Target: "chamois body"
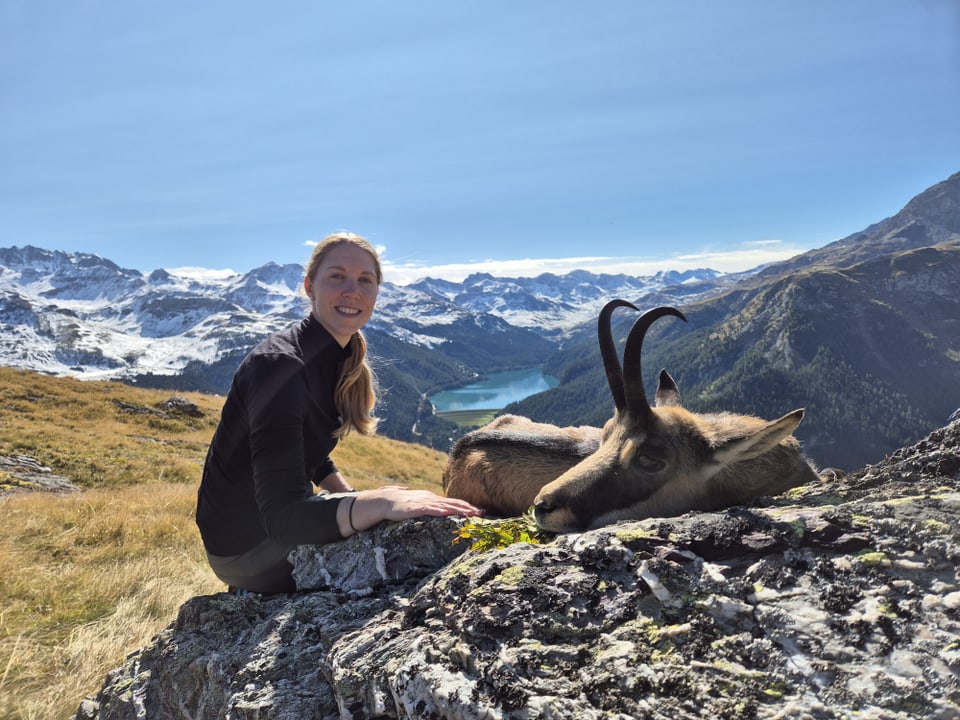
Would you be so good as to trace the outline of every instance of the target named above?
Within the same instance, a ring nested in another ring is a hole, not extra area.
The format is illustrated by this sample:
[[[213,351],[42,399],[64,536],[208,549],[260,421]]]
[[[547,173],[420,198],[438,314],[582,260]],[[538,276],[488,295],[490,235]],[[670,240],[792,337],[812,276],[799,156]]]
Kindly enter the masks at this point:
[[[644,335],[655,320],[668,314],[686,320],[678,310],[664,307],[651,310],[639,317],[628,335],[622,369],[610,331],[610,316],[617,307],[635,307],[624,300],[613,300],[604,307],[598,320],[599,345],[616,411],[601,431],[594,428],[562,428],[508,415],[462,438],[453,449],[443,478],[447,495],[463,498],[498,515],[517,515],[533,505],[538,526],[554,532],[577,531],[623,520],[676,515],[692,510],[714,510],[741,504],[759,496],[773,495],[819,478],[792,435],[804,414],[801,408],[772,421],[731,413],[696,414],[682,407],[677,384],[665,370],[660,372],[654,407],[649,404],[642,386],[640,357]]]
[[[599,449],[601,429],[587,426],[564,427],[534,422],[524,417],[504,414],[487,425],[463,436],[452,447],[443,475],[443,489],[448,496],[461,498],[498,516],[518,516],[528,510],[543,487]]]

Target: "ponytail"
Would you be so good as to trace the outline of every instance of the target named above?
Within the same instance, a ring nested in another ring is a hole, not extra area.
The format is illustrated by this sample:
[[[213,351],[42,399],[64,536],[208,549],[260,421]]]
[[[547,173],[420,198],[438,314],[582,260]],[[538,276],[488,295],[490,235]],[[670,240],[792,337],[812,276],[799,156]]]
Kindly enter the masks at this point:
[[[366,436],[374,434],[379,420],[372,415],[376,400],[376,379],[366,359],[367,346],[364,336],[358,331],[350,340],[351,353],[344,363],[335,393],[335,403],[341,415],[343,425],[334,433],[337,438],[342,438],[354,430],[360,434]]]

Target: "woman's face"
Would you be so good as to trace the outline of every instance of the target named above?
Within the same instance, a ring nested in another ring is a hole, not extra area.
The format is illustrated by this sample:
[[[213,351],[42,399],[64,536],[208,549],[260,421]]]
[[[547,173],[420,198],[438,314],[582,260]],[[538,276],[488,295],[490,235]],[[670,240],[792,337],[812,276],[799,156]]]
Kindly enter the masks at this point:
[[[362,328],[371,317],[379,290],[375,261],[368,252],[357,246],[347,243],[342,243],[332,247],[326,254],[313,277],[304,279],[304,288],[311,301],[311,309],[314,316],[342,347],[346,346],[353,334]]]

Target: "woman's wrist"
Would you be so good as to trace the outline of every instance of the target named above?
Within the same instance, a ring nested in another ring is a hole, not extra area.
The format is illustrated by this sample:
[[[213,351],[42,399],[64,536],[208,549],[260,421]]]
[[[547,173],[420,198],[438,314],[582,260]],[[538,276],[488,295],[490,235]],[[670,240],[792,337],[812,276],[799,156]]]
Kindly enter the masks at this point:
[[[378,515],[377,511],[379,500],[370,493],[357,493],[346,496],[340,501],[337,510],[337,522],[342,536],[346,537],[371,527],[384,519],[382,512]]]
[[[384,520],[398,521],[410,518],[429,516],[470,515],[482,515],[483,511],[464,501],[437,495],[429,491],[416,491],[397,486],[388,486],[376,489],[364,491],[343,497],[337,509],[337,518],[338,526],[343,537],[368,529]]]
[[[338,528],[342,537],[345,538],[359,531],[353,514],[355,504],[357,499],[357,495],[349,495],[343,497],[338,504],[337,508],[336,517]]]
[[[358,532],[358,528],[355,526],[353,518],[354,507],[357,499],[355,494],[350,500],[349,508],[348,513],[348,523],[350,528],[354,533]]]

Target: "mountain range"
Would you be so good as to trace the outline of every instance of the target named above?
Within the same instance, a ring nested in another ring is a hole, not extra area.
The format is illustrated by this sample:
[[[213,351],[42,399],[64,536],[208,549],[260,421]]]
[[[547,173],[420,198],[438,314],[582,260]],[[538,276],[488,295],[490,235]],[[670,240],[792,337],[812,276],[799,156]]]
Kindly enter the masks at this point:
[[[642,307],[667,304],[681,306],[689,322],[657,323],[643,352],[647,388],[659,367],[666,366],[680,383],[685,405],[696,411],[731,410],[774,418],[801,405],[809,411],[797,434],[818,463],[852,468],[874,460],[938,427],[960,403],[960,177],[959,173],[916,196],[901,212],[839,241],[787,261],[734,276],[707,269],[642,277],[576,272],[530,278],[501,278],[479,273],[458,282],[426,278],[405,287],[384,283],[374,318],[365,329],[382,392],[382,434],[445,449],[461,430],[434,414],[426,396],[494,371],[540,366],[561,380],[559,386],[507,408],[538,420],[563,424],[603,424],[612,408],[596,344],[595,317],[606,300],[621,296]],[[156,387],[225,394],[240,358],[267,334],[303,317],[302,266],[269,264],[243,274],[144,272],[122,268],[100,256],[28,247],[0,248],[0,364],[59,375],[116,380]],[[621,341],[631,320],[625,312],[616,316]]]
[[[774,418],[801,406],[808,411],[796,434],[814,461],[848,470],[881,460],[884,455],[941,425],[960,405],[960,172],[918,195],[895,215],[850,236],[787,261],[768,266],[707,297],[692,299],[681,306],[689,322],[662,321],[653,327],[644,349],[645,387],[652,387],[658,369],[665,366],[679,383],[685,407],[702,412],[727,410]],[[545,370],[561,378],[561,386],[505,409],[560,424],[600,424],[610,416],[610,401],[604,378],[592,369],[601,365],[595,340],[585,338],[580,345],[565,348],[547,360]],[[660,304],[658,296],[646,296],[636,303],[642,307]]]
[[[302,318],[309,307],[302,291],[303,267],[270,263],[246,273],[153,271],[149,273],[127,269],[97,255],[54,251],[27,246],[0,249],[0,364],[47,373],[91,379],[113,379],[147,386],[225,394],[241,357],[266,335]],[[441,389],[464,384],[488,372],[537,366],[562,345],[564,334],[595,315],[608,297],[662,292],[679,300],[715,291],[725,283],[719,274],[707,269],[642,278],[577,272],[562,276],[544,274],[535,278],[499,278],[477,273],[458,283],[428,278],[406,286],[383,284],[374,317],[365,330],[381,388],[381,432],[395,438],[442,446],[459,432],[457,426],[434,415],[425,397]]]

